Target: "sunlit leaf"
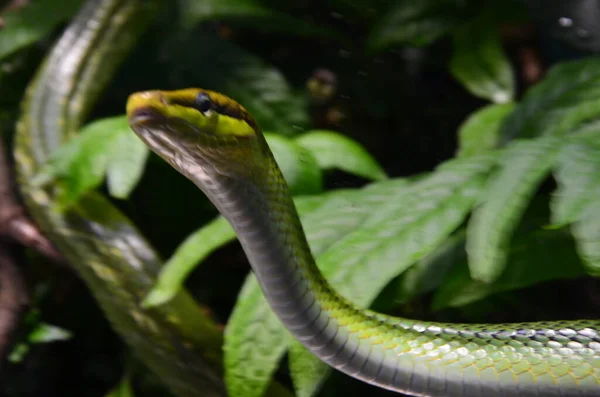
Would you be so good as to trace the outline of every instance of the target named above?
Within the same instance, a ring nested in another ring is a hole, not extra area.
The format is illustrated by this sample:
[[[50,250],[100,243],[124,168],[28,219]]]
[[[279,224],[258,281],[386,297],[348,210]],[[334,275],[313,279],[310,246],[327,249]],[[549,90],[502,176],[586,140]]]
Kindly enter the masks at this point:
[[[4,26],[0,31],[0,60],[15,52],[38,41],[46,36],[59,24],[70,18],[78,10],[82,3],[82,0],[65,0],[58,2],[54,0],[39,0],[15,10],[3,13],[2,16]]]
[[[505,119],[513,110],[515,106],[512,102],[507,104],[493,105],[486,106],[471,114],[463,123],[459,129],[459,145],[458,156],[468,156],[485,152],[494,149],[500,141],[500,130],[502,123]]]
[[[123,130],[116,138],[112,146],[111,157],[107,167],[107,180],[109,193],[114,197],[122,199],[126,199],[139,181],[143,173],[145,164],[150,151],[136,135],[130,131]]]
[[[28,336],[28,341],[31,343],[43,343],[66,340],[70,339],[73,335],[68,331],[56,326],[44,323],[39,323],[36,327]]]
[[[461,82],[472,94],[496,103],[505,103],[510,101],[514,98],[515,84],[511,66],[502,48],[500,35],[491,18],[483,16],[460,28],[454,35],[454,52],[450,64],[450,69],[455,78]]]
[[[322,169],[337,169],[373,180],[381,180],[387,178],[385,172],[377,162],[368,152],[363,146],[348,137],[332,131],[320,130],[314,130],[301,135],[296,138],[296,142],[310,151],[316,159]]]
[[[518,141],[504,152],[501,159],[501,168],[497,174],[490,179],[480,206],[474,212],[468,226],[467,248],[469,257],[469,265],[472,277],[483,282],[491,282],[497,279],[502,273],[506,264],[507,255],[512,235],[537,188],[552,167],[559,147],[559,139],[551,137],[532,141]]]
[[[131,190],[140,178],[147,155],[148,150],[131,131],[126,119],[123,115],[99,120],[91,123],[83,128],[80,134],[70,140],[52,154],[49,161],[35,178],[34,183],[39,184],[46,184],[53,180],[58,180],[61,189],[57,195],[57,199],[59,208],[66,208],[72,205],[85,193],[99,186],[108,172],[110,191],[118,197],[125,197]]]

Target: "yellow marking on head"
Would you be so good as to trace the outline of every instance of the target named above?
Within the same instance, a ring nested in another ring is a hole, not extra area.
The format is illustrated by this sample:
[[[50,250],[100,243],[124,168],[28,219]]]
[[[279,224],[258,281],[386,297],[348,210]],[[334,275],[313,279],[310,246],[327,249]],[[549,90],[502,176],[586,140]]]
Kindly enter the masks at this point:
[[[167,119],[178,118],[186,121],[202,132],[223,136],[250,137],[258,134],[258,127],[251,115],[240,105],[232,99],[216,92],[194,88],[172,91],[150,91],[134,93],[129,98],[127,104],[127,114],[131,118],[145,110],[149,110]],[[198,109],[196,98],[202,93],[206,94],[212,104],[210,111],[204,113]]]

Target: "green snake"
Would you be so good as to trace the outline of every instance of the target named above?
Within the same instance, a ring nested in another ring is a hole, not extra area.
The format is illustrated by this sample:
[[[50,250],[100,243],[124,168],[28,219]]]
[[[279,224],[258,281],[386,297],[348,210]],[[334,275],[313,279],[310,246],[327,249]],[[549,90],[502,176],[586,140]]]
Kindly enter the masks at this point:
[[[444,397],[455,396],[483,397],[502,396],[600,396],[600,321],[564,321],[509,324],[452,324],[416,321],[388,316],[359,308],[339,295],[324,279],[315,263],[286,183],[256,122],[242,106],[224,95],[201,89],[185,89],[174,91],[150,91],[131,94],[127,104],[127,113],[131,128],[147,146],[200,188],[233,227],[272,309],[294,337],[327,364],[349,375],[377,386],[411,395]]]
[[[152,149],[199,186],[234,227],[272,307],[292,334],[321,359],[343,372],[385,388],[414,395],[447,396],[600,396],[600,358],[599,321],[584,321],[496,325],[438,324],[394,318],[359,309],[335,293],[321,276],[312,257],[285,182],[258,127],[246,110],[229,98],[213,92],[193,89],[173,92],[151,92],[132,95],[127,106],[132,127]],[[39,187],[30,182],[56,148],[76,133],[119,63],[157,12],[161,0],[89,0],[59,39],[28,88],[15,140],[15,156],[20,188],[28,210],[90,288],[116,330],[151,369],[156,372],[176,396],[225,396],[221,378],[221,334],[184,291],[172,301],[152,310],[142,308],[140,304],[156,280],[161,263],[152,248],[124,215],[99,194],[89,194],[67,213],[57,212],[54,207],[57,186]]]
[[[67,213],[58,212],[55,205],[58,186],[41,187],[30,183],[53,151],[76,133],[118,65],[159,10],[161,0],[88,0],[71,22],[42,64],[26,91],[14,144],[15,163],[20,190],[29,212],[48,237],[52,240],[90,289],[116,330],[149,368],[154,371],[175,395],[182,397],[221,397],[226,395],[222,377],[222,333],[185,291],[179,294],[174,302],[153,310],[144,309],[140,304],[155,283],[162,264],[153,249],[125,216],[100,194],[89,194]]]

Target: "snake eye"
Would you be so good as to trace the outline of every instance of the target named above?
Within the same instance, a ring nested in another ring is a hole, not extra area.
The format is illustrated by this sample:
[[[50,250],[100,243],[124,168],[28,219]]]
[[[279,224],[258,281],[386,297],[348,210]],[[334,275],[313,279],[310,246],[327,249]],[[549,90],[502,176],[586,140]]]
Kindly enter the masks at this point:
[[[203,92],[197,95],[195,102],[196,108],[202,113],[206,116],[210,116],[212,112],[213,106],[213,104],[208,94],[207,94]]]

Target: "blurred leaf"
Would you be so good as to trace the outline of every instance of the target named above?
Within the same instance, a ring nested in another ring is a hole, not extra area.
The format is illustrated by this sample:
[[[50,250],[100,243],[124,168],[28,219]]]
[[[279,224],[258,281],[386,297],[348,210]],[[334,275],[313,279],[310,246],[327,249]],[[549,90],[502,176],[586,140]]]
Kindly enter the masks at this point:
[[[310,150],[308,150],[289,138],[274,134],[265,134],[265,137],[282,172],[289,186],[292,195],[307,194],[315,194],[323,190],[322,184],[323,180],[321,168]]]
[[[582,214],[581,220],[573,225],[573,233],[577,240],[577,245],[578,251],[586,266],[587,273],[596,277],[600,277],[600,198],[598,194],[596,199]]]
[[[600,120],[600,60],[594,58],[581,60],[561,63],[551,69],[541,83],[530,89],[521,103],[502,125],[501,135],[503,143],[518,138],[528,138],[545,135],[562,136],[569,133],[584,124]]]
[[[121,380],[119,384],[104,397],[135,397],[135,396],[131,382],[130,375],[126,374]]]
[[[543,230],[539,224],[536,228],[522,227],[516,233],[509,250],[506,266],[501,276],[490,284],[471,279],[466,257],[458,258],[451,273],[436,292],[432,304],[433,310],[466,305],[495,293],[523,288],[552,280],[573,278],[584,275],[582,264],[575,251],[573,239],[567,232],[554,230]]]
[[[264,4],[257,0],[180,0],[182,12],[182,25],[188,28],[208,20],[224,20],[235,21],[236,24],[272,32],[277,31],[288,33],[295,36],[340,36],[335,31],[317,26],[307,20],[300,19],[277,10]]]
[[[425,46],[446,34],[460,21],[464,11],[463,0],[432,0],[410,1],[403,0],[395,3],[377,24],[367,38],[367,47],[373,51],[380,51],[392,46],[398,45]]]
[[[551,202],[552,214],[552,225],[557,226],[563,226],[581,219],[583,212],[599,198],[600,174],[600,147],[589,140],[576,138],[571,140],[561,149],[556,162],[554,175],[557,181],[558,187]]]
[[[332,284],[334,288],[360,306],[368,306],[387,283],[414,263],[434,250],[464,219],[479,195],[487,174],[495,161],[494,156],[476,156],[452,161],[439,167],[435,172],[412,183],[401,180],[392,180],[375,183],[364,189],[329,194],[328,199],[314,210],[303,215],[302,220],[311,249],[323,274]],[[272,372],[260,371],[261,379],[256,376],[256,368],[275,368],[289,342],[286,333],[264,299],[255,278],[251,275],[244,286],[244,293],[238,300],[234,314],[230,317],[226,339],[226,368],[232,375],[227,377],[228,384],[234,382],[237,388],[229,387],[232,396],[257,396],[268,381]],[[298,381],[304,391],[315,390],[327,373],[304,373]],[[306,358],[301,351],[290,357],[302,361],[298,364],[291,363],[292,368],[319,366],[312,354]],[[265,360],[265,352],[278,351],[269,358],[269,366]]]
[[[511,237],[519,222],[522,215],[541,182],[546,176],[553,165],[559,146],[559,140],[553,137],[531,141],[516,141],[503,154],[501,158],[501,169],[489,181],[479,207],[475,209],[468,225],[467,249],[471,274],[474,279],[484,282],[491,282],[497,279],[503,272],[506,262]]]
[[[295,140],[298,144],[308,149],[316,159],[322,169],[331,169],[336,168],[368,179],[377,180],[387,179],[387,175],[374,158],[370,155],[366,149],[357,142],[343,135],[336,132],[323,130],[313,130],[299,136]]]
[[[301,95],[294,93],[280,71],[259,58],[230,42],[225,41],[208,34],[202,34],[197,39],[203,43],[191,52],[187,50],[175,51],[174,54],[182,58],[173,57],[170,72],[178,77],[178,81],[192,82],[196,85],[221,92],[233,98],[245,107],[254,117],[263,130],[286,135],[293,135],[305,129],[309,122],[308,111],[306,101]],[[173,41],[172,46],[184,45]],[[188,66],[195,65],[193,69]]]
[[[53,0],[39,0],[18,9],[1,14],[5,26],[0,31],[0,60],[23,48],[33,44],[46,36],[56,27],[61,23],[72,17],[82,4],[82,0],[64,0],[60,2]]]
[[[491,101],[495,103],[507,103],[514,99],[515,83],[511,66],[503,50],[499,33],[493,20],[484,15],[457,30],[454,36],[454,52],[450,62],[450,70],[455,78],[459,81],[474,95]]]
[[[437,249],[410,268],[407,271],[401,279],[394,297],[395,304],[407,301],[435,290],[446,280],[448,273],[455,267],[457,263],[466,263],[466,253],[465,249],[466,233],[462,231],[445,240]]]
[[[332,371],[332,368],[319,359],[296,340],[291,340],[289,347],[289,363],[291,375],[293,381],[294,389],[297,397],[312,397],[318,392],[322,384]]]
[[[586,265],[589,273],[594,276],[600,276],[600,137],[600,133],[596,133],[591,139],[587,136],[575,136],[563,147],[558,156],[555,173],[558,189],[551,202],[552,214],[552,221],[555,226],[562,226],[573,222],[573,233],[576,238],[578,250]]]
[[[73,335],[68,331],[63,329],[56,326],[44,323],[39,323],[36,327],[28,336],[28,342],[38,344],[43,343],[66,340],[70,339]]]
[[[107,167],[107,177],[108,189],[111,196],[121,199],[126,199],[138,183],[143,174],[146,161],[150,152],[148,148],[135,134],[129,130],[118,135],[112,145],[111,157]]]
[[[458,156],[469,156],[483,153],[496,148],[500,140],[500,131],[502,123],[509,114],[514,110],[515,106],[512,102],[507,104],[488,105],[471,114],[462,124],[459,128],[459,145]]]
[[[95,188],[101,184],[107,171],[109,172],[111,192],[116,192],[121,198],[132,189],[139,178],[145,162],[147,149],[131,131],[125,116],[117,116],[94,121],[83,128],[79,134],[55,151],[36,177],[34,183],[40,185],[46,184],[55,179],[59,182],[60,189],[57,198],[59,209],[64,209],[72,205],[85,193]],[[130,135],[134,137],[124,137]],[[124,151],[129,148],[129,152]]]

